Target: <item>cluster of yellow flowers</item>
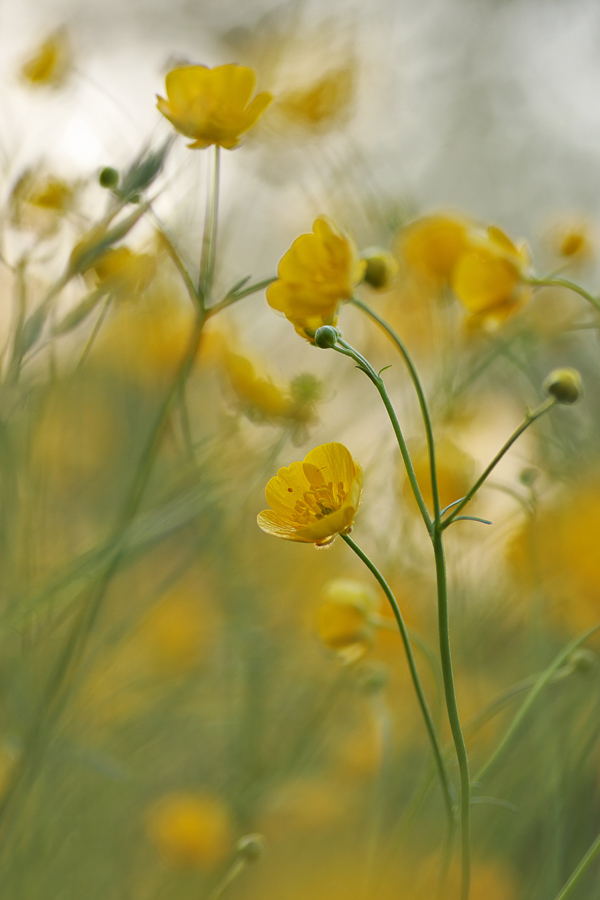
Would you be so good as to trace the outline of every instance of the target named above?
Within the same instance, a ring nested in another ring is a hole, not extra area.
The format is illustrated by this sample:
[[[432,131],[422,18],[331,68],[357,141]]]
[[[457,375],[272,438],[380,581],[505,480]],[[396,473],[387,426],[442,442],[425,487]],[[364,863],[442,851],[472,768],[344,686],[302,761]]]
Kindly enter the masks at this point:
[[[529,298],[530,290],[525,280],[529,274],[530,260],[526,244],[518,246],[501,230],[495,226],[484,227],[458,216],[431,215],[417,220],[405,228],[400,237],[400,247],[407,264],[413,271],[440,286],[449,286],[468,312],[470,325],[496,328],[522,308]]]

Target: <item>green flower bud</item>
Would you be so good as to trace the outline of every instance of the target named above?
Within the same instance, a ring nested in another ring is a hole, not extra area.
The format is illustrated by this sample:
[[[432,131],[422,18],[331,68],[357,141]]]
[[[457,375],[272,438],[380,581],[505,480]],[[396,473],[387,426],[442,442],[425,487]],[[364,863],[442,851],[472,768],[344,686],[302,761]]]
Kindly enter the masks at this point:
[[[258,833],[252,833],[241,837],[236,843],[235,848],[239,857],[250,863],[254,863],[259,861],[263,855],[265,850],[265,839],[263,835]]]
[[[358,687],[364,694],[369,695],[377,694],[384,690],[389,681],[389,672],[387,666],[380,664],[373,663],[368,665],[364,665],[359,673]]]
[[[384,290],[390,287],[397,273],[398,269],[397,263],[391,254],[379,248],[371,248],[363,253],[362,257],[366,264],[365,272],[363,277],[363,281],[376,290]]]
[[[592,651],[585,648],[579,648],[573,652],[569,659],[569,663],[573,668],[573,669],[581,674],[586,675],[590,673],[596,668],[598,661],[596,654]]]
[[[581,396],[583,388],[581,377],[577,370],[569,368],[555,369],[550,373],[544,382],[543,386],[545,391],[556,398],[559,403],[569,405],[575,403]]]
[[[111,189],[115,188],[119,184],[120,176],[118,171],[112,167],[109,166],[102,169],[98,177],[100,185],[104,188]]]
[[[325,325],[317,329],[314,339],[317,346],[322,349],[330,349],[334,347],[337,342],[339,335],[338,331],[333,326]]]

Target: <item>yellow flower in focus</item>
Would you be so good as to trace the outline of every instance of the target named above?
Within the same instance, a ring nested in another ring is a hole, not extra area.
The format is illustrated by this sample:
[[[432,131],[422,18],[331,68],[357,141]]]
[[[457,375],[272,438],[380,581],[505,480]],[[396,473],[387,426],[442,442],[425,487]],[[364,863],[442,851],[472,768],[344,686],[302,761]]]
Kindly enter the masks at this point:
[[[266,489],[266,499],[272,509],[262,511],[257,518],[259,527],[265,532],[284,539],[324,546],[330,544],[338,534],[349,534],[361,497],[363,477],[360,465],[354,461],[346,447],[339,443],[329,443],[318,447],[309,452],[303,462],[296,462],[288,467],[282,467],[268,483]]]
[[[232,847],[232,827],[228,810],[219,798],[208,794],[180,792],[164,796],[151,807],[147,814],[147,828],[149,836],[161,854],[174,866],[191,867],[209,869],[221,862]]]
[[[366,654],[372,645],[375,628],[368,618],[378,610],[377,596],[368,585],[349,579],[335,579],[327,584],[322,593],[322,603],[317,612],[317,630],[323,643],[336,652],[347,662],[354,662]]]
[[[59,87],[63,84],[71,70],[72,64],[70,47],[65,29],[61,29],[48,36],[23,65],[20,71],[21,77],[32,86],[42,86]]]
[[[125,299],[139,294],[149,285],[156,271],[156,259],[149,254],[143,254],[133,253],[126,245],[115,248],[109,248],[99,258],[95,260],[92,267],[97,277],[100,286],[105,289],[107,293],[114,293],[118,299]]]
[[[459,257],[468,246],[467,236],[469,223],[461,218],[441,215],[432,215],[418,219],[406,227],[400,235],[400,249],[409,267],[419,274],[434,281],[443,283],[449,281],[454,267]]]
[[[355,93],[355,69],[350,66],[344,66],[327,72],[307,87],[289,91],[282,94],[277,103],[277,108],[286,119],[306,129],[314,131],[322,131],[336,124],[348,116]]]
[[[530,259],[526,246],[517,247],[506,234],[494,226],[489,226],[485,233],[474,229],[469,233],[467,249],[460,255],[452,272],[451,282],[454,293],[462,304],[471,314],[469,322],[473,326],[497,327],[521,308],[529,300],[530,290],[522,281],[530,265]]]
[[[238,146],[241,135],[252,127],[272,101],[272,94],[262,91],[249,102],[257,81],[253,69],[233,64],[211,68],[201,65],[180,67],[169,72],[166,77],[167,100],[159,96],[157,107],[179,132],[194,140],[188,146],[193,149],[203,149],[213,144],[232,150]]]
[[[436,469],[440,499],[440,505],[442,509],[465,496],[473,482],[474,470],[474,459],[446,436],[442,436],[436,443]],[[410,453],[415,474],[425,502],[429,509],[433,510],[433,499],[428,448],[423,446]],[[402,492],[409,508],[415,512],[419,511],[403,465],[401,470]]]
[[[267,288],[266,295],[267,301],[272,308],[283,313],[294,326],[297,333],[313,342],[315,331],[324,324],[336,325],[339,305],[342,301],[351,299],[354,287],[362,280],[367,262],[359,259],[352,241],[340,233],[331,222],[320,216],[314,221],[312,233],[300,235],[281,259],[278,268],[278,279]]]

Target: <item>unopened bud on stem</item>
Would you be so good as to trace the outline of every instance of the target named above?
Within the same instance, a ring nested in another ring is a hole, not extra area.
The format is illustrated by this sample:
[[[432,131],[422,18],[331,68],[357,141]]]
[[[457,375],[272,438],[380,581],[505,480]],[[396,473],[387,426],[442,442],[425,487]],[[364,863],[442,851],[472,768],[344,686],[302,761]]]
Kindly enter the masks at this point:
[[[555,398],[559,403],[569,405],[574,403],[581,397],[583,388],[581,377],[577,370],[570,368],[560,368],[552,371],[545,380],[543,386],[546,392]]]

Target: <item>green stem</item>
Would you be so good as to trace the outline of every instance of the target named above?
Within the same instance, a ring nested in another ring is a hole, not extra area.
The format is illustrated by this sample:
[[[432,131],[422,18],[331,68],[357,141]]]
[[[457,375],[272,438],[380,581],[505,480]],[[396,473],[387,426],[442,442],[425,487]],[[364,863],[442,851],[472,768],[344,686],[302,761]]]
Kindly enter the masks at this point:
[[[340,337],[337,344],[333,349],[353,359],[374,384],[380,395],[387,411],[395,434],[414,495],[429,535],[431,535],[433,526],[416,477],[406,442],[401,429],[399,422],[382,378],[378,375],[368,361],[349,344]]]
[[[568,660],[574,651],[600,629],[600,623],[571,641],[555,658],[549,666],[540,674],[531,690],[519,708],[501,741],[487,761],[477,773],[474,782],[480,782],[508,747],[530,709],[546,685],[552,681],[557,672]]]
[[[228,888],[239,876],[247,866],[247,861],[242,857],[238,857],[232,864],[223,878],[210,894],[207,900],[221,900]]]
[[[388,599],[397,623],[403,643],[413,683],[432,749],[442,788],[450,831],[454,830],[453,792],[446,768],[441,748],[433,720],[424,693],[412,649],[410,638],[397,601],[387,582],[379,570],[371,560],[348,535],[341,535],[342,538],[367,567],[378,582]]]
[[[207,311],[209,316],[211,316],[225,308],[246,297],[265,289],[272,283],[278,279],[274,276],[252,284],[237,291],[233,291],[212,307]]]
[[[582,287],[569,279],[552,277],[541,278],[541,279],[536,278],[522,279],[535,287],[564,287],[578,294],[600,311],[600,299],[592,294]]]
[[[452,512],[439,526],[442,531],[450,525],[479,490],[493,470],[510,448],[525,431],[538,419],[548,412],[557,402],[556,397],[550,397],[536,410],[527,414],[525,419],[513,433],[498,452],[479,478],[470,489],[465,496],[454,508]]]
[[[112,541],[113,551],[92,589],[84,601],[46,686],[35,721],[27,740],[12,779],[0,801],[0,822],[12,805],[17,792],[35,773],[47,742],[67,700],[75,672],[86,642],[96,621],[109,586],[118,569],[127,545],[126,540],[129,528],[140,506],[172,407],[191,372],[196,358],[206,314],[199,310],[188,350],[160,406],[143,451],[129,491],[117,520]]]
[[[199,282],[198,287],[198,294],[204,308],[209,307],[212,290],[215,266],[218,217],[220,174],[220,147],[215,144],[215,150],[211,185],[207,195],[207,204],[202,244]]]
[[[466,746],[460,722],[455,689],[450,645],[447,576],[442,531],[437,524],[433,536],[433,545],[435,557],[438,603],[438,625],[442,668],[448,717],[456,752],[460,776],[460,815],[461,837],[461,900],[468,900],[470,888],[471,855],[470,842],[470,818],[471,796],[469,766]]]
[[[564,900],[572,894],[573,889],[577,887],[589,867],[596,858],[600,852],[600,834],[590,848],[568,881],[564,886],[556,898],[556,900]]]
[[[375,322],[388,336],[396,346],[404,360],[416,393],[422,416],[426,434],[429,458],[434,508],[434,517],[437,521],[440,516],[440,505],[436,466],[435,445],[431,418],[424,392],[416,367],[405,344],[397,333],[383,318],[364,302],[354,296],[350,302],[362,311]]]

